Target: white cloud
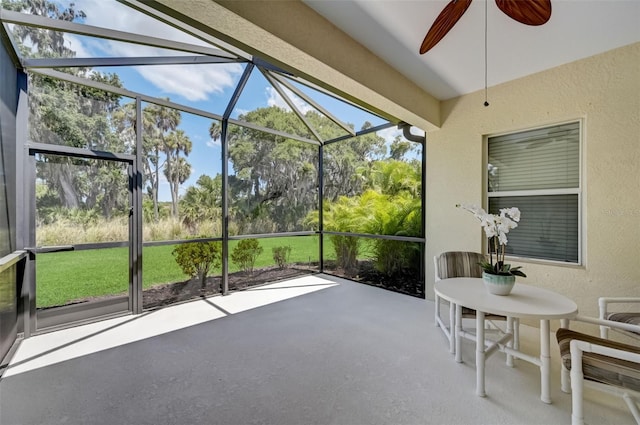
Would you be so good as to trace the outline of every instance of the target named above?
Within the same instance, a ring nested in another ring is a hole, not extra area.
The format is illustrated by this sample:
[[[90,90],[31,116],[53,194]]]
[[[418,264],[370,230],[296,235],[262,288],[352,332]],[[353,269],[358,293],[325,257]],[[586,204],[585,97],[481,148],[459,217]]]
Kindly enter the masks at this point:
[[[230,64],[146,66],[135,67],[138,73],[146,80],[159,89],[159,96],[181,96],[191,101],[207,100],[211,94],[221,94],[226,88],[233,87],[242,72],[242,65],[235,63]],[[127,7],[114,0],[76,0],[76,10],[83,10],[86,14],[85,24],[161,38],[169,40],[207,46],[208,44],[144,14]],[[133,44],[86,37],[79,37],[70,35],[65,37],[76,52],[78,57],[105,56],[118,57],[172,56],[186,54],[177,51]]]
[[[401,130],[396,127],[391,127],[386,129],[378,131],[377,135],[384,138],[387,143],[393,142],[397,136],[401,136],[403,139],[402,134],[402,130]]]
[[[280,95],[272,86],[266,87],[267,101],[268,106],[276,106],[282,108],[291,112],[291,108],[289,106]],[[287,96],[291,99],[298,110],[305,114],[310,111],[314,111],[315,109],[303,100],[287,89],[283,88]]]
[[[219,138],[215,140],[214,139],[210,139],[206,142],[206,146],[213,148],[217,146],[221,146],[221,139]]]
[[[207,100],[210,94],[221,94],[224,89],[235,86],[237,76],[243,72],[241,64],[231,64],[205,65],[171,65],[135,67],[141,76],[161,90],[166,95],[179,95],[191,101],[198,101]]]
[[[65,34],[64,37],[65,42],[65,46],[76,53],[75,57],[80,58],[85,58],[94,56],[89,49],[85,48],[86,46],[76,35],[72,34]]]
[[[208,45],[207,43],[183,32],[122,4],[114,0],[74,0],[76,10],[81,10],[85,12],[87,16],[83,23],[95,26],[145,35],[177,41],[201,45]]]

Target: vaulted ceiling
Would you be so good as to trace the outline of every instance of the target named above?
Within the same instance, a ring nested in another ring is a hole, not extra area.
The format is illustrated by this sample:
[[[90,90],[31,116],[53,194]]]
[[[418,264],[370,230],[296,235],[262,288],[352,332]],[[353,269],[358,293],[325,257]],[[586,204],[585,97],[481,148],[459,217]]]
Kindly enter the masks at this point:
[[[302,0],[309,6],[432,95],[441,100],[483,89],[485,81],[484,62],[485,0],[475,0],[455,26],[435,47],[424,55],[420,55],[418,50],[430,26],[449,0],[346,0],[342,1]],[[517,22],[501,12],[494,0],[487,0],[487,84],[491,86],[616,48],[640,41],[640,0],[552,0],[552,14],[550,20],[542,26],[528,26]]]

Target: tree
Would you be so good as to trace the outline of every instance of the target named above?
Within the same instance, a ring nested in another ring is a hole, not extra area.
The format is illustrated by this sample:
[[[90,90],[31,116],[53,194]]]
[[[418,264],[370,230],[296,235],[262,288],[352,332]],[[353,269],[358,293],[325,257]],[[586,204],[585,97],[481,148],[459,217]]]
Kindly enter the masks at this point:
[[[197,233],[200,224],[209,221],[215,222],[220,228],[221,235],[221,213],[222,191],[222,176],[219,174],[213,178],[207,175],[201,175],[193,186],[188,187],[180,202],[180,208],[183,221]]]
[[[416,144],[404,139],[399,136],[396,136],[390,147],[390,155],[391,159],[400,161],[404,158],[406,154],[412,150]]]
[[[306,224],[305,217],[318,203],[317,173],[318,150],[315,146],[241,126],[230,126],[227,133],[230,159],[234,174],[229,179],[230,203],[230,214],[234,223],[238,225],[240,232],[299,231]],[[353,196],[361,194],[367,187],[364,173],[378,160],[386,154],[385,140],[373,132],[349,140],[326,146],[324,150],[324,192],[326,200],[335,201],[341,196]],[[273,106],[254,110],[240,116],[239,119],[277,130],[308,137],[309,131],[293,112]],[[323,140],[328,140],[344,135],[344,131],[324,116],[314,111],[310,111],[305,114],[307,120],[320,134]],[[210,126],[210,136],[214,139],[220,138],[221,126],[217,121]],[[371,123],[363,124],[363,131],[371,127]]]
[[[230,126],[228,132],[229,154],[235,175],[229,177],[230,209],[233,219],[242,232],[258,231],[262,232],[299,230],[307,213],[317,205],[317,147],[280,136],[240,126]],[[258,108],[241,116],[240,119],[266,127],[294,134],[306,133],[304,126],[297,116],[293,113],[277,107]],[[215,139],[220,135],[219,123],[214,122],[210,129],[210,136]],[[310,112],[307,117],[319,114]]]
[[[420,162],[415,160],[409,162],[391,159],[383,160],[377,159],[362,166],[355,172],[365,191],[353,196],[340,196],[334,200],[326,200],[323,205],[324,230],[337,232],[420,237],[422,233],[422,222],[421,205],[422,175]],[[376,268],[387,275],[392,275],[421,264],[419,244],[385,239],[375,239],[369,244]],[[358,268],[357,261],[363,246],[358,237],[341,235],[330,235],[329,239],[333,247],[337,262],[337,267],[349,274],[357,273]],[[314,226],[318,225],[318,212],[314,211],[307,216],[307,222]]]
[[[362,219],[369,213],[362,210],[359,197],[350,197],[342,196],[333,202],[326,201],[323,205],[323,218],[324,230],[329,231],[348,233],[364,233],[364,227],[365,223]],[[357,272],[357,259],[361,249],[360,238],[352,236],[338,235],[330,235],[329,237],[335,253],[337,267],[350,274]],[[312,211],[306,218],[307,222],[317,228],[319,221],[319,216],[318,211]]]
[[[31,140],[42,143],[49,143],[102,151],[126,152],[125,140],[120,139],[114,125],[115,121],[113,115],[119,108],[119,96],[107,92],[57,80],[30,75],[30,86],[29,95],[30,115],[29,136]],[[128,178],[126,170],[121,163],[108,161],[78,159],[65,156],[42,155],[37,157],[38,178],[45,182],[58,192],[60,205],[70,209],[77,208],[99,208],[104,216],[110,217],[113,211],[122,210],[124,205],[128,205]],[[116,75],[93,73],[89,78],[121,87],[121,82]]]
[[[29,78],[29,139],[41,143],[50,143],[97,150],[119,152],[125,151],[123,142],[114,132],[112,115],[119,107],[120,96],[100,90],[30,73]],[[85,210],[97,209],[106,217],[127,207],[129,203],[127,196],[128,192],[127,174],[120,163],[72,158],[64,156],[40,155],[37,159],[37,177],[51,188],[49,192],[57,193],[56,202],[59,207],[69,210],[81,208]],[[16,26],[13,32],[22,54],[31,57],[73,57],[76,53],[66,46],[63,32],[28,26]],[[73,2],[66,9],[53,2],[45,0],[2,1],[3,8],[65,21],[73,21],[87,17],[84,12],[76,9]],[[102,73],[85,68],[65,68],[62,72],[122,88],[122,83],[116,74]],[[50,206],[51,197],[45,203]]]
[[[71,57],[75,56],[75,52],[65,46],[64,34],[58,31],[47,29],[28,26],[16,26],[13,31],[14,36],[19,40],[19,48],[22,54],[27,54],[38,57]],[[70,3],[68,8],[62,8],[55,2],[44,0],[22,0],[18,1],[2,0],[2,8],[9,10],[71,22],[79,18],[82,19],[87,16],[83,11],[75,9],[75,3]],[[24,42],[28,40],[28,44]]]
[[[157,118],[158,108],[153,105],[149,105],[142,109],[142,126],[143,188],[145,186],[147,199],[151,202],[151,216],[144,215],[149,220],[158,221],[160,217],[160,210],[158,201],[159,185],[159,173],[164,165],[161,154],[162,150],[162,143],[161,131],[158,127]],[[136,102],[131,102],[124,105],[114,112],[114,117],[118,134],[128,145],[135,146],[136,140],[136,130],[137,126],[136,117]]]
[[[410,163],[392,159],[384,161],[376,161],[367,169],[366,182],[365,187],[376,190],[381,193],[394,196],[404,192],[408,193],[414,197],[419,198],[422,190],[422,171],[421,162],[415,161]]]
[[[171,253],[175,257],[176,261],[184,273],[192,278],[197,277],[201,285],[201,294],[204,294],[206,286],[206,278],[211,268],[216,268],[220,267],[221,261],[221,255],[222,251],[220,242],[191,242],[177,245]]]
[[[165,176],[169,182],[172,202],[172,216],[177,219],[178,215],[179,187],[191,176],[191,166],[181,154],[188,156],[192,148],[192,143],[188,136],[181,130],[170,132],[165,139],[164,150],[166,157],[164,172]]]
[[[191,165],[187,162],[185,157],[191,152],[192,142],[183,130],[176,130],[181,120],[181,115],[180,111],[160,105],[150,104],[145,107],[142,112],[143,124],[143,168],[144,180],[148,195],[152,202],[153,218],[157,222],[159,218],[159,197],[160,171],[164,174],[170,186],[171,202],[171,214],[174,218],[178,217],[179,193],[180,186],[191,176]],[[135,103],[128,103],[115,114],[118,121],[118,130],[125,134],[130,143],[135,142],[136,115]]]
[[[159,216],[158,201],[159,192],[160,170],[164,168],[165,164],[160,162],[163,159],[168,160],[169,156],[167,150],[165,139],[168,134],[176,129],[180,122],[181,118],[180,112],[174,109],[158,105],[151,104],[144,108],[145,112],[143,116],[145,136],[143,139],[144,145],[145,156],[148,168],[149,194],[152,199],[154,208],[154,217],[157,222]],[[161,153],[165,153],[165,158],[161,158]],[[171,165],[169,165],[169,174],[171,174]]]
[[[326,146],[324,150],[324,198],[330,201],[335,201],[341,196],[355,196],[361,194],[366,186],[366,174],[373,164],[386,154],[385,139],[374,133],[371,133]],[[363,126],[363,130],[372,127],[367,121]]]
[[[232,261],[237,265],[246,273],[253,274],[255,263],[259,255],[263,252],[263,248],[257,239],[251,238],[253,239],[244,239],[239,241],[232,251],[231,256]]]
[[[370,213],[361,216],[364,233],[398,236],[408,236],[419,237],[422,233],[421,199],[415,197],[408,192],[401,192],[395,195],[383,194],[369,189],[360,198],[361,211]],[[378,271],[390,276],[421,265],[419,244],[410,242],[384,239],[374,239],[373,244],[373,253],[374,263]]]

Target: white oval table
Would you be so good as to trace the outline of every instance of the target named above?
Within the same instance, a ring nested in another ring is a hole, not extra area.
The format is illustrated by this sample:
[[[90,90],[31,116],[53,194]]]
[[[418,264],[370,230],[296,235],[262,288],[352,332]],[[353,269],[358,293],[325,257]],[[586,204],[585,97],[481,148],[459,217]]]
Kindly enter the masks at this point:
[[[485,362],[487,357],[499,350],[513,356],[530,362],[540,367],[541,379],[541,400],[546,403],[551,403],[550,394],[550,320],[562,320],[571,319],[577,315],[578,309],[575,302],[564,296],[546,289],[517,282],[509,296],[492,295],[485,288],[481,278],[450,278],[436,282],[434,289],[436,294],[456,306],[455,327],[456,355],[456,360],[461,362],[460,351],[460,334],[462,327],[461,311],[462,306],[476,310],[476,394],[485,397]],[[510,318],[509,323],[514,319],[540,319],[540,357],[538,358],[523,353],[509,343],[513,338],[513,326],[507,326],[507,336],[487,348],[485,338],[485,313],[499,314]]]

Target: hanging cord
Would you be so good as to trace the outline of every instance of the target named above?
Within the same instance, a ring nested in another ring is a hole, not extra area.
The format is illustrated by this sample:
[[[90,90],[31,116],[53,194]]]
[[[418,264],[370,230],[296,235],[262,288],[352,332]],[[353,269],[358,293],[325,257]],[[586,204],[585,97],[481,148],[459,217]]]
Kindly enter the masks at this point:
[[[487,46],[487,18],[488,0],[485,0],[485,15],[484,38],[484,66],[485,64],[484,75],[485,79],[484,84],[484,90],[485,98],[484,105],[485,107],[489,106],[489,102],[487,100],[488,82],[487,84],[488,79],[487,77],[488,73]]]

